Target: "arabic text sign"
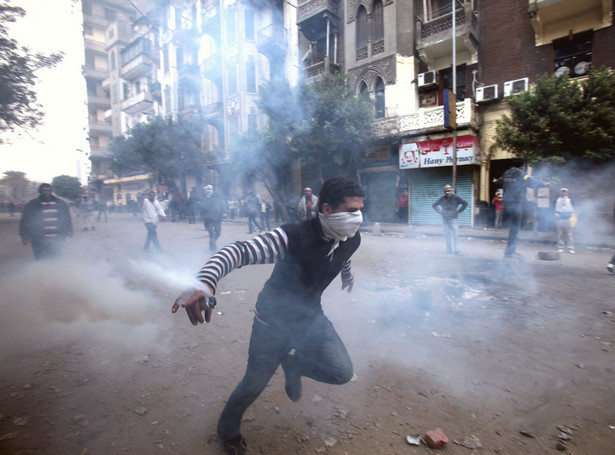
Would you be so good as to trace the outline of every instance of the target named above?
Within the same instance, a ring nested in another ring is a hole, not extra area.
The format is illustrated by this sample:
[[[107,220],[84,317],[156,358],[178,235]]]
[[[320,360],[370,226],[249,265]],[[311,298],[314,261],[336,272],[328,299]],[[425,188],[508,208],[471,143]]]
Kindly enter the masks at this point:
[[[410,169],[434,167],[452,166],[452,137],[443,139],[403,144],[399,146],[400,169]],[[481,160],[480,155],[480,146],[479,139],[474,136],[462,136],[457,139],[457,165],[480,164]]]

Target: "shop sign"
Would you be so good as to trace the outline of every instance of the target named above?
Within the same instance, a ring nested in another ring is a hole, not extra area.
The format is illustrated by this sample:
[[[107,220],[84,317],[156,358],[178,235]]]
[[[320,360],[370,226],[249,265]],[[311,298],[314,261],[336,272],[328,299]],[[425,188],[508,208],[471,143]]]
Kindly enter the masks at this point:
[[[400,169],[410,169],[451,166],[453,162],[452,155],[452,137],[443,139],[402,144],[399,147]],[[457,138],[457,165],[481,164],[479,137],[474,136],[462,136]]]
[[[390,145],[384,145],[382,146],[377,146],[370,148],[366,156],[365,161],[386,161],[391,159],[391,149]]]

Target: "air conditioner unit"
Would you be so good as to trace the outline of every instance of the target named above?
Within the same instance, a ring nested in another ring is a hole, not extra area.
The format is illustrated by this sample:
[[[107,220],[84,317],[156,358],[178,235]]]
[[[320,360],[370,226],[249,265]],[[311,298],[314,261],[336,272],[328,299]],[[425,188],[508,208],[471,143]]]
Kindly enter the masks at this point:
[[[475,97],[475,101],[478,103],[490,101],[498,99],[498,85],[490,85],[488,86],[480,87],[476,88]]]
[[[524,78],[505,82],[504,85],[504,97],[512,96],[513,95],[517,95],[523,92],[528,90],[528,78]]]
[[[436,85],[438,82],[438,73],[433,70],[427,72],[418,74],[418,87],[426,87]]]

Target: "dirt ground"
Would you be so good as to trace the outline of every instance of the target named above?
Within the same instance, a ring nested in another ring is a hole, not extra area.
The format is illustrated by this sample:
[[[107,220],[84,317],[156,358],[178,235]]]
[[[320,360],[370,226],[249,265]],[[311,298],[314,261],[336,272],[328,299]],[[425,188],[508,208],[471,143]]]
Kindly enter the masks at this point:
[[[604,270],[611,251],[583,248],[554,262],[534,259],[546,245],[521,244],[524,262],[504,263],[502,241],[462,239],[463,257],[445,255],[442,237],[365,236],[352,264],[357,283],[351,295],[341,291],[337,280],[323,296],[324,309],[348,347],[356,375],[347,385],[332,386],[303,379],[303,400],[294,404],[285,395],[282,369],[245,415],[242,430],[252,454],[476,454],[537,455],[560,453],[583,455],[615,455],[615,278]],[[17,217],[0,216],[0,345],[0,454],[222,454],[215,432],[217,419],[229,395],[244,373],[255,298],[272,267],[267,264],[236,270],[219,284],[217,310],[210,325],[192,327],[184,314],[171,315],[170,305],[207,257],[208,237],[201,224],[162,223],[158,230],[165,254],[141,253],[145,230],[140,220],[129,215],[113,215],[94,232],[78,230],[66,244],[63,258],[56,262],[36,262],[17,236]],[[439,427],[451,441],[441,450],[407,444],[406,436],[420,436]],[[245,225],[224,223],[221,243],[248,238]]]

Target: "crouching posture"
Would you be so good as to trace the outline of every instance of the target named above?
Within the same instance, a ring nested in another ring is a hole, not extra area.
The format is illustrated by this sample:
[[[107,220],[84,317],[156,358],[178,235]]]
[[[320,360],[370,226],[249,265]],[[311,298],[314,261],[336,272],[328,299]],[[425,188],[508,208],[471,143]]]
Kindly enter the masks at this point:
[[[337,275],[341,273],[342,289],[352,290],[354,280],[351,270],[350,258],[360,245],[359,227],[361,223],[364,193],[361,187],[352,181],[339,176],[325,182],[321,190],[317,218],[285,225],[247,241],[239,241],[225,246],[210,258],[197,275],[201,286],[184,292],[173,305],[172,313],[184,306],[192,325],[211,320],[213,296],[219,280],[236,268],[253,264],[275,263],[274,269],[257,299],[245,375],[230,397],[218,422],[217,432],[230,455],[245,453],[246,443],[240,432],[240,424],[245,411],[263,391],[278,367],[282,366],[285,376],[285,391],[292,401],[300,401],[302,388],[301,377],[305,376],[328,384],[343,384],[349,381],[353,374],[352,364],[345,347],[332,324],[322,311],[321,295]]]

